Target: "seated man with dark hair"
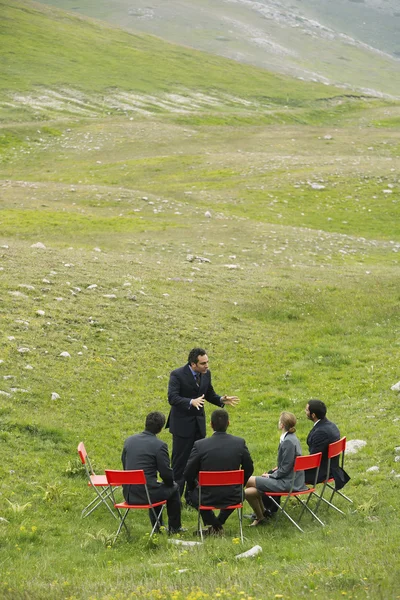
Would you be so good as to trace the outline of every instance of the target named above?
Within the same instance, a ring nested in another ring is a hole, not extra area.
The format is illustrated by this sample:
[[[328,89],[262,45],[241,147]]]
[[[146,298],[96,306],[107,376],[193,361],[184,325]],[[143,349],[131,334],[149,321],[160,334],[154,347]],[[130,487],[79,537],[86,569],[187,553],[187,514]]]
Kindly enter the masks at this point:
[[[199,471],[226,471],[244,469],[244,484],[253,473],[253,462],[244,439],[226,433],[229,422],[228,413],[221,408],[213,412],[211,418],[211,426],[214,432],[211,437],[202,439],[195,442],[186,467],[184,475],[190,487],[194,488]],[[213,487],[206,487],[202,493],[202,503],[218,507],[222,507],[238,503],[241,499],[241,490],[230,487],[217,486]],[[221,509],[217,518],[212,510],[200,511],[204,524],[209,526],[205,534],[217,534],[222,532],[224,523],[232,512],[232,510]],[[199,507],[199,497],[198,486],[192,491],[192,502],[195,507]]]
[[[167,506],[169,533],[177,533],[184,531],[181,526],[181,509],[179,489],[178,484],[174,482],[169,456],[167,444],[157,438],[165,423],[165,416],[159,412],[151,412],[146,416],[145,429],[142,433],[131,436],[125,440],[122,455],[122,462],[124,470],[143,470],[146,477],[149,494],[152,502],[167,500]],[[143,486],[124,485],[123,489],[124,499],[131,504],[148,504]],[[151,509],[149,515],[153,526],[155,519]],[[157,472],[161,476],[162,482],[157,481]],[[155,512],[159,513],[162,507],[156,507]]]
[[[327,409],[325,404],[321,400],[315,399],[310,399],[306,407],[305,411],[307,418],[314,423],[313,427],[309,433],[307,439],[307,443],[310,454],[322,452],[322,457],[318,477],[318,482],[322,482],[327,478],[328,448],[329,444],[340,440],[340,433],[337,426],[326,418]],[[312,469],[305,472],[306,479],[306,483],[313,484],[315,480],[315,470]],[[331,462],[331,473],[328,475],[332,478],[334,470],[339,468],[339,457],[334,457]]]

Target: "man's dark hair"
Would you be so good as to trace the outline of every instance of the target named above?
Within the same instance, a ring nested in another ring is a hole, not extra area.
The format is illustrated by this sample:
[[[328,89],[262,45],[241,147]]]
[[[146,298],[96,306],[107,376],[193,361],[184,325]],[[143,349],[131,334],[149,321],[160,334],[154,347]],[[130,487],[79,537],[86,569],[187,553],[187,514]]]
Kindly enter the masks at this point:
[[[325,418],[327,411],[326,405],[321,401],[317,399],[312,399],[308,401],[309,411],[311,415],[315,414],[318,419],[322,419]]]
[[[165,424],[165,417],[163,413],[155,411],[148,414],[146,418],[145,425],[145,430],[152,433],[156,435],[161,431]]]
[[[226,432],[229,422],[229,416],[226,410],[221,409],[217,409],[212,413],[211,418],[211,424],[214,431],[221,432]]]
[[[193,363],[197,364],[198,360],[198,356],[202,356],[206,355],[206,351],[202,348],[194,348],[189,352],[188,359],[188,363],[189,365]]]

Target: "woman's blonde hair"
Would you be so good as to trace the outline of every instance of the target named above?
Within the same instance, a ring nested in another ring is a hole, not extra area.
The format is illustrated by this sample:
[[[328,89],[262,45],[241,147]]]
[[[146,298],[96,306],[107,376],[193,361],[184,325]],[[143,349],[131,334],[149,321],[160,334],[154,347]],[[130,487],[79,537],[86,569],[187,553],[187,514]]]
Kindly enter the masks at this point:
[[[283,411],[280,416],[280,421],[282,424],[285,430],[290,433],[295,433],[296,429],[295,427],[297,420],[294,414],[289,412]]]

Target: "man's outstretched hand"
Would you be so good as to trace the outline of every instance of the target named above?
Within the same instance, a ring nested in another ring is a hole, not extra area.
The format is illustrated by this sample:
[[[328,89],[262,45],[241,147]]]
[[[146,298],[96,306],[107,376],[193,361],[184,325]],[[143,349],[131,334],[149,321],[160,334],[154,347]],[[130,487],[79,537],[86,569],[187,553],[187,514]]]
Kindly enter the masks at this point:
[[[240,401],[238,397],[236,396],[228,396],[226,395],[221,397],[221,400],[224,404],[232,406],[236,406],[239,402]]]
[[[204,393],[203,395],[195,399],[192,399],[191,402],[191,406],[193,406],[197,408],[197,410],[200,410],[204,405]]]

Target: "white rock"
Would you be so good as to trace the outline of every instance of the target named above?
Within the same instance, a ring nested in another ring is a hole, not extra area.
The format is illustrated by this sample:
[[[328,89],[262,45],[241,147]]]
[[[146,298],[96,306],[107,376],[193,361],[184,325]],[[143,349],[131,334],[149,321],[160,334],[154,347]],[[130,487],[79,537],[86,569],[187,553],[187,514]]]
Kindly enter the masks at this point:
[[[96,252],[102,252],[102,250],[100,248],[96,247],[92,249]]]
[[[59,356],[62,357],[70,358],[71,357],[69,353],[66,351],[62,351],[64,352],[61,352]]]
[[[346,446],[346,453],[353,454],[357,453],[362,448],[367,445],[367,442],[363,440],[359,440],[355,439],[357,440],[351,440],[347,441]]]
[[[7,340],[8,339],[10,341],[11,341],[15,340],[15,337],[13,336],[8,336]]]
[[[60,399],[60,395],[58,393],[54,392],[51,395],[51,400],[55,400]]]
[[[36,315],[41,316],[45,316],[45,311],[41,310],[37,310],[36,313]]]
[[[395,462],[400,462],[400,456],[398,455],[399,456],[395,456]]]
[[[309,183],[312,189],[319,190],[325,189],[325,186],[321,184],[314,182]]]
[[[193,541],[189,541],[177,539],[175,539],[171,538],[173,539],[168,539],[168,542],[175,545],[179,545],[189,547],[194,547],[198,546],[203,544],[201,542]]]
[[[9,294],[15,297],[26,298],[28,298],[29,297],[25,294],[19,291],[10,291]]]
[[[25,367],[25,369],[29,370],[33,370],[33,366],[29,364],[28,363]]]
[[[43,281],[42,282],[46,284],[51,284],[51,281],[45,278],[41,280]]]
[[[325,135],[324,138],[326,140],[331,140],[332,138],[332,136],[328,134],[329,135]]]
[[[392,386],[391,385],[391,390],[394,391],[399,391],[400,393],[400,381],[398,382]]]
[[[26,353],[30,352],[30,349],[26,347],[20,347],[22,348],[18,348],[18,352],[22,354],[22,353]]]
[[[11,394],[2,390],[0,390],[0,395],[7,397],[10,397],[11,395]]]
[[[31,245],[31,248],[46,249],[46,247],[43,243],[39,242],[36,243]]]
[[[86,289],[90,290],[92,289],[96,289],[98,287],[97,284],[93,284],[89,285]]]
[[[13,393],[29,393],[29,390],[25,390],[27,389],[12,387],[14,388],[10,388],[10,391]]]
[[[238,265],[234,264],[224,264],[223,266],[229,269],[237,269],[239,268]]]
[[[1,248],[5,249],[9,249],[9,246],[7,245],[2,245]]]
[[[104,299],[105,298],[111,299],[115,299],[118,297],[114,294],[103,294]]]
[[[396,454],[400,454],[400,446],[398,446],[394,448]]]
[[[31,285],[25,284],[19,284],[18,286],[19,288],[23,288],[29,290],[35,290],[35,287]]]
[[[366,472],[370,472],[372,473],[379,472],[379,466],[375,465],[376,466],[373,466],[367,469]]]
[[[204,214],[205,217],[207,218],[211,218],[212,216],[211,212],[210,211],[206,211]]]
[[[261,553],[262,552],[262,548],[260,545],[256,545],[247,551],[237,555],[234,557],[237,559],[247,558],[255,556]]]
[[[81,356],[82,355],[84,354],[80,351],[81,352],[76,353]]]

